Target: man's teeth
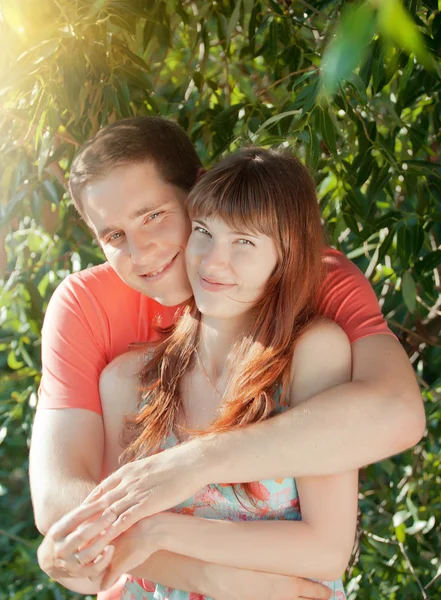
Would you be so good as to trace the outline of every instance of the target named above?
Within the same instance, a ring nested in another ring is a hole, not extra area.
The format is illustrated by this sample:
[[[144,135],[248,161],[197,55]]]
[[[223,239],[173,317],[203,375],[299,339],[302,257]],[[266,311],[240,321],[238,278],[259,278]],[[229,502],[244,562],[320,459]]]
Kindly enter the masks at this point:
[[[165,265],[160,269],[154,272],[149,273],[145,276],[149,277],[153,277],[163,272],[165,268],[170,264],[168,263]]]

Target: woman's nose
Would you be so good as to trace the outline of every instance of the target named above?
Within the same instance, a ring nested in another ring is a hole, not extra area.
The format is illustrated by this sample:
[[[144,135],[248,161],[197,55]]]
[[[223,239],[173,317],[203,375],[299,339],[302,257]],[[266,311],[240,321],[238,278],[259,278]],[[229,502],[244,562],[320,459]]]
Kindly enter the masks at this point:
[[[208,270],[212,270],[225,269],[228,265],[228,250],[225,245],[213,242],[210,246],[206,251],[202,260],[202,265]]]

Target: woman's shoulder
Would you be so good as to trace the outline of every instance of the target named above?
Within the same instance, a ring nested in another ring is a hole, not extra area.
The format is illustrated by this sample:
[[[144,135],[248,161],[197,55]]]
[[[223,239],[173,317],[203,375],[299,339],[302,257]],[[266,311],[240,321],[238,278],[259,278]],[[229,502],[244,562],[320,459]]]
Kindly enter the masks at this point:
[[[297,403],[320,393],[326,389],[350,380],[351,368],[351,347],[348,339],[342,328],[330,320],[324,318],[316,321],[308,327],[298,341],[295,348],[291,368],[291,394]]]
[[[296,345],[294,356],[307,353],[322,352],[330,349],[330,345],[344,348],[350,346],[348,338],[346,334],[342,328],[332,320],[323,317],[316,320],[307,327],[301,336]]]
[[[145,349],[141,348],[137,348],[118,356],[107,365],[101,372],[99,386],[102,406],[114,403],[128,400],[133,398],[138,400],[139,394],[139,376],[146,357]]]

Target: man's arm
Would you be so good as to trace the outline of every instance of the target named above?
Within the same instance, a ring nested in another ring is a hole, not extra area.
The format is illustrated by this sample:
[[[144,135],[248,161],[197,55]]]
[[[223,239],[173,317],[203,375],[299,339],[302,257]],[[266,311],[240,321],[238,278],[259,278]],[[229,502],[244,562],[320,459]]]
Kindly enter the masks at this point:
[[[330,474],[357,469],[403,451],[415,445],[422,437],[425,425],[425,415],[421,396],[412,367],[402,347],[396,339],[388,335],[374,335],[357,340],[352,346],[353,365],[351,382],[340,385],[319,394],[297,407],[270,420],[240,431],[235,431],[202,440],[205,470],[211,481],[251,481],[267,478],[276,478],[292,474],[297,477]]]
[[[357,340],[352,346],[353,365],[351,382],[336,386],[311,398],[305,403],[271,419],[242,429],[195,439],[151,457],[124,466],[98,486],[87,502],[92,502],[104,494],[111,510],[120,516],[114,531],[120,533],[141,519],[167,509],[184,500],[206,484],[222,481],[250,482],[268,478],[318,476],[353,470],[403,451],[417,443],[423,435],[425,424],[424,410],[420,393],[410,362],[400,344],[393,336],[378,334]]]
[[[33,428],[30,452],[30,466],[29,471],[33,506],[36,525],[39,531],[45,535],[52,524],[79,505],[94,488],[100,480],[104,443],[103,425],[101,416],[91,411],[83,409],[38,409],[36,415]]]

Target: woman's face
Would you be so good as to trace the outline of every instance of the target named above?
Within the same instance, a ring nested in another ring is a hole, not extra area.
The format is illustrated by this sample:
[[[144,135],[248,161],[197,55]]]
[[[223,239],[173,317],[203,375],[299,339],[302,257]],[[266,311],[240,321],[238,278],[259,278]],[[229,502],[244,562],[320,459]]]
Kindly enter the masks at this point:
[[[278,250],[273,239],[261,233],[248,231],[237,231],[218,218],[205,218],[192,220],[192,230],[186,249],[187,272],[198,308],[203,315],[215,318],[226,319],[243,315],[256,305],[263,293],[266,285],[278,262]]]

